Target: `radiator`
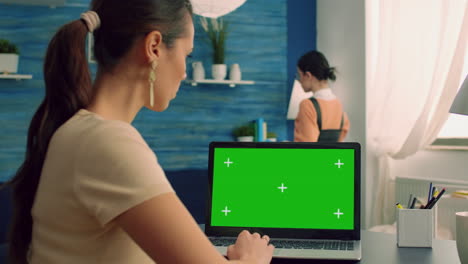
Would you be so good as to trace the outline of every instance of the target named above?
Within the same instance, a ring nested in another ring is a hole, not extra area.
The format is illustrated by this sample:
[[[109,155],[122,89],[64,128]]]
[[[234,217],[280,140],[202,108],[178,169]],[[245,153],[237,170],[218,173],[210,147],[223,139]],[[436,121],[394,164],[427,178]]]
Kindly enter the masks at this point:
[[[450,196],[450,193],[457,190],[468,190],[468,181],[455,180],[435,178],[429,179],[414,177],[404,177],[400,176],[395,179],[395,198],[397,202],[405,206],[408,204],[410,194],[415,195],[426,203],[430,182],[440,190],[444,187],[446,190],[445,195],[441,198],[437,204],[437,217],[436,221],[437,225],[437,237],[441,239],[455,239],[455,212],[464,211],[468,211],[468,199],[458,198],[454,198]]]

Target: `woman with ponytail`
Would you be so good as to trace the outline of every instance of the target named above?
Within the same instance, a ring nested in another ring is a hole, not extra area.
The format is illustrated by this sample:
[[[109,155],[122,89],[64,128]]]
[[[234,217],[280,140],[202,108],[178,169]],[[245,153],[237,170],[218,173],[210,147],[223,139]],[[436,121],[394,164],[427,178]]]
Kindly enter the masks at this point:
[[[305,92],[313,92],[313,97],[304,100],[300,103],[298,115],[295,121],[294,141],[301,142],[331,142],[344,141],[350,126],[349,120],[340,101],[333,93],[329,86],[328,80],[336,81],[335,68],[329,66],[328,61],[322,53],[318,51],[311,51],[301,56],[298,61],[297,68],[297,80],[301,83],[302,87]]]
[[[186,76],[185,60],[193,48],[194,30],[190,0],[92,0],[90,10],[82,14],[80,18],[61,27],[50,42],[44,62],[45,97],[33,117],[29,127],[25,160],[9,184],[13,188],[14,212],[9,242],[10,264],[31,264],[156,263],[270,263],[274,246],[268,245],[269,237],[243,231],[228,251],[228,260],[218,253],[176,195],[159,164],[154,153],[131,123],[143,106],[154,111],[164,111],[176,96],[181,82]],[[85,51],[85,42],[88,32],[94,35],[94,54],[99,67],[93,83],[88,66]]]

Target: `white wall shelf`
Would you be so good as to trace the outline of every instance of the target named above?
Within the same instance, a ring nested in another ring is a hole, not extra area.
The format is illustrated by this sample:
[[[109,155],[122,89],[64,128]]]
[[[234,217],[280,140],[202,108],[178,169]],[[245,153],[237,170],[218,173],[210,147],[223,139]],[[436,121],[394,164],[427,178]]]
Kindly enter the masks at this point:
[[[64,5],[66,1],[64,0],[0,0],[0,3],[9,4],[29,5],[44,6],[48,6],[52,8],[54,8],[58,6],[62,6]]]
[[[0,74],[0,79],[14,79],[18,80],[27,79],[32,79],[32,75],[28,74]]]
[[[206,79],[202,80],[197,80],[199,81],[191,80],[185,80],[186,83],[190,83],[192,86],[196,86],[199,84],[226,84],[230,86],[230,87],[234,87],[237,85],[251,85],[255,84],[255,82],[250,80],[242,80],[238,81],[226,80],[219,80],[209,79]]]

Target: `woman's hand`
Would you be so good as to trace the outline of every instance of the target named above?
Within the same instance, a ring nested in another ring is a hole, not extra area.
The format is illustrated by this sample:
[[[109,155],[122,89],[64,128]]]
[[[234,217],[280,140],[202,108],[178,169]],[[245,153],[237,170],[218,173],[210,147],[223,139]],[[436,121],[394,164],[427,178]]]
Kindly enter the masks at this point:
[[[228,247],[227,252],[227,257],[231,260],[239,260],[246,263],[267,264],[271,262],[274,248],[274,246],[268,243],[270,239],[267,235],[261,236],[257,233],[252,234],[248,231],[244,229],[239,235],[235,244]]]

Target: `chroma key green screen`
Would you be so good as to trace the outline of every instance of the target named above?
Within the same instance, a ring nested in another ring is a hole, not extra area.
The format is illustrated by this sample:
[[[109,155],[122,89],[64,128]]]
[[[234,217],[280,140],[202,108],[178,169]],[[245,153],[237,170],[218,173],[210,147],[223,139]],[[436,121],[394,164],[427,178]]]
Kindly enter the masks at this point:
[[[354,149],[298,149],[276,148],[216,148],[214,152],[211,226],[282,228],[300,228],[353,230],[354,221]]]

